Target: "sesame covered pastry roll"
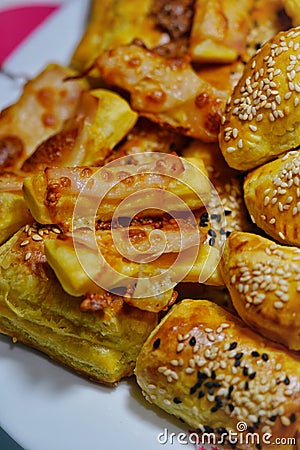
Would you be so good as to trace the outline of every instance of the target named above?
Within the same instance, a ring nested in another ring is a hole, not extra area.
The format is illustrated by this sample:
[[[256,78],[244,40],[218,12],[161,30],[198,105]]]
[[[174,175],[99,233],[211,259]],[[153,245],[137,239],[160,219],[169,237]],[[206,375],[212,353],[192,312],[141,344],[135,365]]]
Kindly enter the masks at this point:
[[[231,295],[233,304],[240,316],[247,324],[266,337],[283,344],[293,350],[300,350],[300,336],[299,332],[300,326],[299,308],[300,292],[300,249],[293,247],[282,246],[260,236],[249,233],[236,232],[231,234],[226,243],[221,262],[221,271],[226,285]]]
[[[245,422],[248,432],[256,432],[261,438],[264,433],[270,433],[273,440],[277,437],[295,437],[300,421],[300,359],[298,355],[257,335],[238,318],[214,303],[204,300],[184,300],[173,307],[151,334],[145,343],[137,360],[135,372],[137,381],[148,400],[168,412],[175,415],[200,432],[214,432],[218,439],[224,438],[229,432],[237,432],[237,422]],[[245,444],[238,444],[238,448],[251,449],[255,447]],[[259,449],[270,448],[261,439]]]
[[[291,151],[283,156],[254,170],[246,177],[244,185],[244,196],[246,205],[253,221],[269,235],[279,242],[293,245],[300,246],[299,218],[300,210],[300,151]]]
[[[60,363],[85,376],[99,382],[114,383],[124,377],[132,374],[136,358],[143,342],[157,323],[157,314],[138,310],[124,303],[121,297],[106,295],[106,305],[103,298],[102,307],[92,309],[91,303],[101,299],[90,299],[76,298],[67,294],[62,287],[47,263],[43,248],[45,241],[55,240],[60,231],[56,226],[26,225],[0,248],[0,332],[41,351]]]
[[[276,156],[297,147],[300,143],[300,111],[298,107],[300,87],[300,77],[298,51],[300,44],[300,26],[278,34],[264,45],[261,49],[247,64],[243,75],[228,102],[219,137],[220,146],[225,159],[230,166],[239,170],[248,170],[258,166],[272,159]]]

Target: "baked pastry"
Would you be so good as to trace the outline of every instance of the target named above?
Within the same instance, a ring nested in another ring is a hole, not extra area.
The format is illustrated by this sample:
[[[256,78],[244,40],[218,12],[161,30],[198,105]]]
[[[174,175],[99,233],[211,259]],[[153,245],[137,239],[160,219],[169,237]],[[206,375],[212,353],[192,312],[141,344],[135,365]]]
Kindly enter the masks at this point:
[[[298,107],[300,84],[300,73],[298,67],[297,50],[300,44],[300,26],[278,34],[264,45],[258,53],[246,64],[244,73],[228,102],[219,137],[220,146],[225,159],[230,167],[240,170],[249,170],[266,162],[285,152],[296,148],[300,143],[300,111]]]
[[[298,219],[300,212],[300,205],[299,201],[300,193],[300,180],[299,176],[300,170],[300,151],[295,150],[288,153],[283,156],[254,170],[246,177],[244,185],[244,197],[247,208],[254,222],[271,237],[280,242],[292,245],[300,246],[300,235],[298,227],[299,224]]]
[[[22,167],[22,171],[29,172],[38,172],[50,166],[68,167],[79,166],[100,165],[108,154],[110,154],[115,145],[122,140],[129,130],[134,126],[137,119],[137,114],[130,107],[126,100],[119,95],[111,91],[104,89],[96,89],[88,91],[82,91],[73,117],[65,121],[59,132],[51,136],[40,144],[33,153],[25,162]]]
[[[75,206],[76,206],[76,216],[94,218],[106,221],[121,215],[133,218],[137,215],[141,217],[161,216],[165,213],[175,211],[198,210],[209,199],[211,187],[201,158],[193,158],[193,164],[182,158],[172,155],[156,153],[146,153],[142,155],[129,156],[124,159],[114,161],[104,168],[94,167],[50,167],[24,180],[23,194],[29,208],[36,221],[43,224],[55,223],[66,228],[70,227]]]
[[[32,223],[33,219],[29,211],[22,194],[23,176],[15,173],[6,171],[7,172],[0,172],[0,245],[3,243],[22,227],[27,223]]]
[[[197,75],[187,58],[165,58],[153,50],[149,50],[140,43],[120,46],[105,51],[98,56],[93,67],[99,71],[100,76],[108,85],[124,90],[129,93],[131,107],[142,116],[146,117],[156,123],[185,135],[200,139],[206,142],[216,142],[228,92],[219,90]]]
[[[72,57],[71,64],[78,70],[82,70],[90,66],[101,52],[107,49],[123,44],[127,44],[131,42],[135,39],[140,39],[150,48],[162,45],[170,40],[166,29],[160,29],[157,23],[157,16],[151,14],[151,9],[153,6],[153,0],[144,0],[142,4],[139,0],[129,1],[125,0],[92,0],[89,13],[88,22],[84,33]]]
[[[214,0],[196,0],[195,5],[195,10],[190,39],[190,53],[193,60],[197,62],[206,63],[229,63],[235,61],[239,56],[243,55],[246,49],[246,38],[250,28],[249,14],[254,3],[254,0],[240,0],[238,9],[235,0],[222,0],[218,2]]]
[[[59,131],[66,119],[73,116],[80,94],[86,86],[86,82],[82,79],[65,81],[66,78],[75,75],[74,71],[66,67],[60,66],[56,64],[50,64],[39,74],[25,85],[22,95],[16,103],[3,110],[0,115],[0,164],[2,168],[10,168],[19,169],[27,158],[31,155],[39,144],[53,134]]]
[[[251,26],[246,40],[246,51],[243,56],[243,61],[247,61],[270,39],[278,33],[299,25],[299,23],[294,22],[289,16],[285,7],[288,2],[285,0],[256,0],[250,15]]]
[[[98,382],[115,383],[123,377],[132,374],[136,358],[143,342],[157,323],[157,314],[139,310],[124,303],[120,297],[111,296],[111,304],[92,309],[87,303],[92,303],[93,299],[76,298],[66,294],[46,261],[43,249],[44,241],[55,239],[61,231],[56,227],[48,226],[44,227],[27,225],[0,248],[0,332],[40,350],[61,363],[81,374]]]
[[[243,190],[243,178],[239,172],[228,167],[224,159],[217,143],[205,143],[194,140],[182,153],[185,158],[196,156],[202,160],[204,164],[213,187],[210,198],[208,200],[206,205],[211,214],[207,216],[207,220],[201,219],[201,215],[199,221],[202,233],[206,234],[206,238],[204,242],[220,248],[224,243],[225,239],[232,231],[237,230],[250,231],[254,228],[244,203]]]
[[[227,240],[221,260],[221,270],[223,278],[231,296],[233,304],[241,318],[250,326],[258,332],[268,338],[283,344],[293,350],[300,350],[300,321],[299,312],[300,290],[300,249],[293,247],[282,246],[270,240],[255,234],[239,232],[233,232]]]
[[[257,335],[238,318],[214,303],[204,300],[184,300],[173,307],[151,334],[145,343],[138,357],[135,372],[137,381],[149,401],[181,419],[200,433],[215,433],[216,438],[226,446],[226,434],[239,432],[238,422],[243,423],[247,426],[247,433],[257,433],[260,437],[260,449],[267,449],[271,445],[263,442],[262,435],[268,433],[274,438],[294,437],[299,427],[300,415],[300,358],[298,354],[290,351]],[[238,448],[250,449],[254,447],[238,439]]]

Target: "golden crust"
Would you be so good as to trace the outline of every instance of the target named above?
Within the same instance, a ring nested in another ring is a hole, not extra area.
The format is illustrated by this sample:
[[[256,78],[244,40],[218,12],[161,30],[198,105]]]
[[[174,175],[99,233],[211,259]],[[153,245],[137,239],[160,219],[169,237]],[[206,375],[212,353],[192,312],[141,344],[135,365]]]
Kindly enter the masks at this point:
[[[135,360],[143,342],[157,323],[157,315],[134,308],[122,303],[119,308],[105,307],[96,312],[85,312],[80,307],[83,299],[74,297],[65,293],[48,264],[43,250],[44,240],[54,240],[60,231],[57,227],[42,227],[35,225],[27,226],[12,237],[0,250],[0,332],[40,350],[52,358],[81,374],[98,382],[114,383],[126,376],[131,375],[135,364]]]
[[[221,271],[226,285],[231,295],[233,304],[240,316],[247,324],[266,337],[283,344],[293,350],[300,350],[300,318],[299,313],[300,291],[300,248],[282,246],[260,236],[248,233],[236,232],[231,235],[226,243],[221,263]]]
[[[235,61],[241,55],[245,52],[246,46],[246,39],[250,26],[249,13],[255,0],[243,0],[239,2],[239,7],[237,8],[235,0],[196,0],[195,5],[195,12],[190,40],[190,51],[192,59],[197,62],[217,62],[226,63]]]
[[[239,421],[244,421],[250,431],[252,426],[259,435],[269,432],[273,437],[294,437],[300,421],[300,360],[298,355],[257,335],[237,318],[219,306],[204,300],[184,300],[174,306],[148,338],[139,355],[135,371],[137,380],[147,399],[168,412],[182,419],[189,425],[203,432],[209,428],[217,434],[237,430],[236,426]],[[239,445],[239,448],[254,448],[247,445]],[[261,440],[263,450],[269,448]]]
[[[291,151],[284,156],[278,159],[256,169],[246,177],[244,185],[244,194],[245,202],[249,212],[256,224],[270,236],[276,240],[283,243],[293,245],[300,246],[300,234],[299,221],[300,205],[299,201],[300,193],[299,185],[300,157],[300,151]]]
[[[73,115],[76,108],[79,96],[84,87],[84,82],[76,80],[69,81],[65,81],[65,78],[75,74],[68,68],[53,64],[48,66],[35,78],[29,81],[25,86],[22,95],[18,101],[1,112],[0,117],[0,165],[3,167],[20,168],[24,162],[34,151],[41,142],[60,130],[65,120]],[[5,159],[2,155],[6,155]]]
[[[239,170],[249,170],[268,161],[278,155],[295,148],[300,144],[300,111],[298,107],[300,84],[300,73],[298,69],[297,50],[300,44],[300,27],[285,32],[281,32],[265,44],[262,48],[247,64],[243,75],[236,87],[231,98],[228,103],[219,137],[220,146],[225,159],[230,166]]]

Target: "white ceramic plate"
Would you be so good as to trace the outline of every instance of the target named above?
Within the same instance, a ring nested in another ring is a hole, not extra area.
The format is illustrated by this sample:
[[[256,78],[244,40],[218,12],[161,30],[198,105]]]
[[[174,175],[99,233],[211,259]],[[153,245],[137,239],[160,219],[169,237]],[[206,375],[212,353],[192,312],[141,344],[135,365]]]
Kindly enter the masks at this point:
[[[181,423],[146,402],[134,380],[124,380],[115,388],[109,388],[89,382],[56,364],[40,353],[19,344],[12,344],[10,339],[0,335],[0,426],[23,447],[27,450],[115,450],[123,449],[138,450],[152,450],[166,448],[178,449],[195,447],[178,442],[177,436],[165,443],[166,438],[162,436],[157,440],[160,433],[179,433],[185,430]],[[16,74],[25,74],[31,77],[41,70],[47,62],[67,63],[82,33],[87,3],[85,0],[75,0],[67,3],[65,7],[43,24],[10,58],[5,65],[6,69]],[[16,100],[20,92],[20,84],[0,75],[0,108],[6,106]],[[182,441],[188,441],[185,437],[181,436]]]

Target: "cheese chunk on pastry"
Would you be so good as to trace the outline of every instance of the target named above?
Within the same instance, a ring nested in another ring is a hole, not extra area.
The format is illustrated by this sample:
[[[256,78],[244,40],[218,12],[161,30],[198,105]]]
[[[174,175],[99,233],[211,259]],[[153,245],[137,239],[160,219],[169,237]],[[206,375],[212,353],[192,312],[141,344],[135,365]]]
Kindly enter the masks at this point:
[[[240,316],[247,324],[266,337],[283,344],[293,350],[300,350],[300,321],[299,312],[300,290],[300,249],[293,247],[282,246],[258,235],[240,232],[233,232],[226,243],[221,262],[221,271],[226,285],[231,295],[233,304]]]
[[[35,225],[24,227],[0,248],[0,332],[40,350],[54,359],[88,378],[105,383],[114,383],[124,377],[132,374],[136,358],[143,342],[157,323],[157,314],[142,311],[125,304],[120,297],[113,298],[111,305],[89,312],[86,303],[80,308],[84,298],[76,298],[65,293],[46,260],[43,249],[44,241],[54,240],[60,231],[57,227],[42,227]]]
[[[245,180],[244,187],[244,197],[246,205],[251,216],[255,223],[270,236],[282,243],[298,246],[300,246],[300,232],[299,223],[300,205],[299,201],[300,193],[299,183],[300,163],[300,151],[291,151],[284,156],[260,167],[249,173]]]
[[[300,359],[299,355],[261,337],[255,333],[236,317],[218,305],[205,300],[184,300],[173,307],[151,334],[145,343],[138,357],[135,372],[138,383],[149,401],[181,419],[200,433],[207,432],[215,433],[218,439],[223,438],[223,444],[227,449],[225,434],[238,431],[237,424],[243,422],[247,425],[247,432],[257,432],[260,437],[261,449],[267,449],[270,445],[262,442],[263,433],[270,433],[273,437],[294,437],[300,424]],[[253,446],[239,444],[238,448],[249,449]]]
[[[297,58],[300,41],[300,26],[278,34],[264,45],[258,53],[247,63],[242,77],[233,92],[227,106],[219,137],[220,146],[225,159],[231,167],[240,170],[249,170],[262,164],[285,152],[296,148],[300,143],[300,110],[298,106],[300,87],[300,79],[299,62]]]

